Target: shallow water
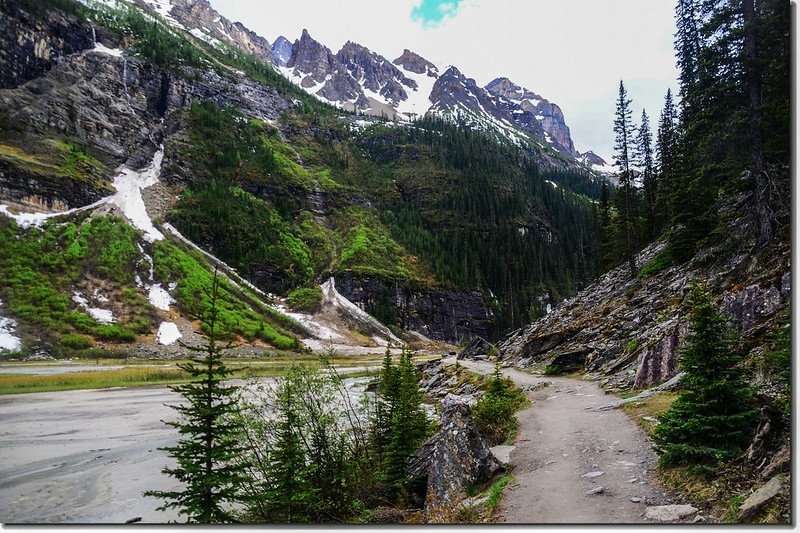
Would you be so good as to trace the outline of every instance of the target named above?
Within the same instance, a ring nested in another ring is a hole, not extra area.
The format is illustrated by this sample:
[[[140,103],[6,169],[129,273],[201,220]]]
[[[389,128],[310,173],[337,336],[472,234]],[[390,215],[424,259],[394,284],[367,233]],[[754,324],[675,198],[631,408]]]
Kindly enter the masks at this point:
[[[0,374],[15,374],[38,375],[56,375],[87,371],[95,371],[116,370],[126,368],[120,365],[116,366],[97,365],[61,364],[31,364],[27,365],[0,365]]]

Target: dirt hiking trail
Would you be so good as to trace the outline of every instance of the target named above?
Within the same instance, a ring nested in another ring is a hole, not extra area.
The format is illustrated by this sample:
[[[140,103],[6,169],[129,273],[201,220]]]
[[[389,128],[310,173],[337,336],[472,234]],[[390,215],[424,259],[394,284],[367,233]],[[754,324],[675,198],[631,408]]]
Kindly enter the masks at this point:
[[[513,466],[513,480],[506,486],[500,508],[500,521],[505,523],[574,524],[645,523],[646,506],[677,503],[671,495],[651,482],[648,473],[656,464],[657,458],[646,435],[622,410],[595,412],[586,408],[608,403],[609,397],[595,383],[573,379],[533,375],[511,369],[504,369],[503,373],[521,387],[535,389],[527,393],[532,402],[531,406],[517,413],[519,425],[515,445],[510,454],[509,464]],[[460,361],[463,366],[483,374],[493,372],[492,363]]]

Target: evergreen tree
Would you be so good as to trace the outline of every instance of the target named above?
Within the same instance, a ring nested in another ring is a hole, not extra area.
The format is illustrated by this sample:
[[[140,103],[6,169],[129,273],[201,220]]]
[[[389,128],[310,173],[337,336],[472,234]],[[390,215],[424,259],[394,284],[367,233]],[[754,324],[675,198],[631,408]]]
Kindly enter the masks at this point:
[[[307,464],[306,449],[302,439],[296,394],[293,381],[287,379],[282,384],[277,393],[279,421],[276,426],[276,440],[270,452],[266,490],[262,497],[266,507],[277,520],[286,523],[306,522],[309,518],[310,511],[319,488],[312,485],[310,479],[313,468]]]
[[[598,275],[604,272],[613,265],[611,235],[612,237],[611,218],[608,187],[605,178],[601,182],[599,200],[596,205],[592,205],[596,213],[596,235],[595,239],[596,243],[597,255],[595,273]]]
[[[657,132],[656,149],[657,178],[656,197],[657,232],[662,231],[668,226],[672,219],[673,210],[670,199],[675,179],[677,150],[677,112],[673,100],[671,89],[668,89],[665,98],[665,103],[660,118]]]
[[[714,206],[720,191],[748,170],[753,196],[752,208],[754,236],[757,245],[762,246],[772,238],[775,222],[772,208],[776,169],[780,180],[788,177],[790,135],[789,130],[789,7],[786,2],[775,0],[679,0],[677,15],[679,28],[676,45],[681,73],[681,113],[677,171],[673,187],[673,227],[669,234],[670,252],[675,259],[685,260],[691,257],[701,241],[710,233],[716,222]]]
[[[385,354],[381,371],[379,383],[375,401],[375,411],[372,423],[372,438],[376,456],[378,461],[383,462],[386,449],[390,441],[392,416],[397,402],[399,381],[398,370],[392,363],[391,349],[387,348]]]
[[[426,436],[428,427],[428,421],[421,403],[422,395],[419,389],[419,379],[413,363],[411,352],[404,348],[398,367],[394,370],[395,374],[396,398],[391,414],[389,437],[385,455],[385,480],[391,491],[395,489],[406,480],[406,467],[408,459],[414,455]]]
[[[684,102],[688,102],[692,95],[692,91],[697,80],[697,63],[699,59],[700,39],[698,24],[698,0],[678,0],[676,8],[676,25],[677,29],[675,45],[679,70],[680,94]]]
[[[636,147],[637,165],[642,179],[645,208],[645,236],[648,242],[655,238],[657,232],[656,223],[656,207],[657,177],[654,169],[653,146],[653,140],[647,113],[643,109],[640,125],[636,139]]]
[[[615,164],[619,169],[619,179],[620,185],[617,193],[618,197],[619,225],[618,237],[624,260],[629,264],[631,275],[635,277],[637,273],[635,258],[636,251],[637,219],[635,211],[635,193],[633,185],[632,162],[631,158],[634,145],[634,127],[632,120],[631,100],[627,97],[627,92],[622,81],[620,81],[614,124],[615,142]]]
[[[180,414],[179,420],[166,423],[178,430],[182,438],[175,446],[163,448],[179,463],[175,468],[165,468],[162,472],[185,484],[183,489],[174,491],[149,491],[144,494],[167,500],[160,509],[177,508],[180,514],[187,516],[189,522],[202,523],[232,523],[233,518],[226,506],[240,501],[238,486],[246,479],[241,472],[241,462],[234,464],[240,457],[239,431],[231,422],[237,410],[234,394],[237,388],[221,383],[232,374],[222,361],[222,352],[217,343],[218,302],[220,298],[219,281],[215,270],[211,288],[205,290],[209,300],[208,308],[200,318],[204,324],[206,344],[198,347],[183,345],[190,352],[203,355],[178,366],[190,375],[191,382],[171,388],[183,397],[184,403],[172,407]]]
[[[689,302],[691,313],[690,332],[680,353],[680,365],[685,374],[682,380],[683,390],[667,412],[659,417],[660,422],[655,431],[655,441],[661,464],[668,467],[686,465],[699,472],[714,472],[719,461],[735,458],[749,442],[756,419],[756,412],[752,406],[752,395],[740,357],[735,353],[735,339],[723,316],[721,316],[708,291],[702,286],[695,286],[692,291]]]

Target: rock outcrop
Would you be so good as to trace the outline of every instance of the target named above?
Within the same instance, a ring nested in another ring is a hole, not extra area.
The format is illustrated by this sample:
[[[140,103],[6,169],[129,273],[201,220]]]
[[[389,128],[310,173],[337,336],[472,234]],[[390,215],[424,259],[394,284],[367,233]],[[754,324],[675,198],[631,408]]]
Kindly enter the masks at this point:
[[[422,74],[432,77],[438,76],[438,68],[431,62],[417,54],[407,49],[404,49],[403,54],[393,61],[394,64],[400,66],[406,70],[413,73]]]
[[[479,336],[475,336],[468,343],[457,355],[457,360],[462,360],[466,359],[469,360],[486,359],[494,347],[483,338]]]
[[[739,518],[743,521],[749,521],[765,509],[767,505],[781,493],[783,489],[780,477],[776,476],[769,480],[767,483],[760,487],[743,502],[739,509]]]
[[[569,128],[566,124],[563,113],[559,106],[525,88],[515,84],[507,78],[503,77],[494,80],[485,86],[486,90],[497,98],[500,104],[509,110],[515,122],[524,129],[535,133],[541,128],[545,133],[544,137],[554,148],[567,155],[574,157],[581,156],[575,149]]]
[[[425,504],[426,509],[434,506],[454,504],[463,494],[469,485],[489,480],[493,475],[502,470],[502,467],[478,432],[471,415],[469,405],[465,402],[448,395],[442,402],[442,423],[440,431],[424,443],[409,465],[408,472],[411,477],[427,477]]]
[[[179,77],[128,55],[112,37],[84,22],[49,11],[44,19],[32,16],[3,2],[3,24],[26,38],[16,39],[23,45],[4,47],[0,54],[14,54],[1,62],[2,79],[9,88],[0,92],[0,108],[5,128],[15,131],[14,146],[25,158],[0,156],[0,192],[9,205],[59,210],[87,205],[109,194],[108,180],[119,165],[125,163],[134,168],[140,168],[151,160],[153,152],[177,124],[163,119],[199,100],[211,100],[219,106],[232,105],[242,109],[246,115],[274,122],[292,103],[273,88],[254,82],[234,73],[223,76],[211,71],[199,76]],[[66,179],[58,171],[59,157],[46,152],[54,137],[83,148],[104,166],[92,181]],[[166,149],[164,180],[171,182],[186,182],[192,178],[186,175],[187,165],[173,159],[178,154],[170,145]],[[49,45],[47,54],[41,52],[47,47],[31,45],[36,39]]]
[[[331,50],[311,37],[308,31],[304,29],[299,40],[294,43],[291,57],[285,67],[293,70],[294,75],[301,78],[300,85],[307,89],[326,83],[328,76],[332,76],[338,65],[334,55]],[[356,90],[355,85],[352,90]]]
[[[154,9],[170,23],[187,30],[195,36],[212,43],[216,41],[228,44],[242,51],[253,55],[262,61],[272,64],[276,63],[268,40],[249,29],[240,22],[233,22],[222,16],[215,10],[207,0],[166,0],[167,6],[164,0],[134,0],[138,5]]]
[[[293,47],[292,43],[281,34],[273,43],[271,48],[273,56],[275,57],[276,65],[282,67],[286,66],[291,58]]]
[[[732,252],[750,246],[746,240],[748,194],[744,194],[720,208],[733,221],[730,239],[710,243],[693,262],[664,269],[656,274],[632,278],[626,266],[611,270],[577,295],[561,303],[549,314],[530,325],[514,332],[498,345],[502,357],[524,367],[569,371],[585,371],[611,390],[623,390],[647,388],[670,379],[679,372],[678,357],[688,326],[688,310],[684,301],[694,283],[703,282],[707,284],[743,339],[757,339],[775,328],[778,315],[790,303],[789,245],[779,239],[755,255],[743,255]],[[642,266],[652,262],[665,246],[664,242],[651,245],[638,256],[637,264]],[[748,343],[747,350],[761,349]]]
[[[367,311],[381,301],[391,305],[397,315],[399,327],[420,333],[431,339],[453,343],[458,343],[477,334],[488,339],[492,334],[493,320],[491,309],[482,293],[431,287],[414,287],[382,278],[345,273],[336,277],[336,285],[341,294]]]
[[[0,89],[13,88],[42,75],[70,55],[93,47],[92,28],[80,23],[75,17],[55,12],[48,12],[45,17],[36,17],[19,7],[18,3],[5,1],[0,3]]]

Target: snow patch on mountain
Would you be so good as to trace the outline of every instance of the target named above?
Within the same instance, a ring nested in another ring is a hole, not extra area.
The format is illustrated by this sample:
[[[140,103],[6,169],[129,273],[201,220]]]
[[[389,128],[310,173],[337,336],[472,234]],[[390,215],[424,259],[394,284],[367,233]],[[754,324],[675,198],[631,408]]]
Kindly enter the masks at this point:
[[[18,350],[21,346],[21,339],[14,334],[14,331],[17,325],[16,321],[12,319],[0,316],[0,350],[8,350],[13,351]],[[0,306],[2,306],[2,301],[0,301]]]
[[[141,171],[137,171],[123,165],[112,183],[117,192],[113,196],[109,197],[107,201],[118,206],[134,227],[144,232],[144,237],[149,243],[164,239],[164,235],[156,229],[147,212],[141,192],[145,188],[158,183],[164,154],[163,145],[156,152],[150,164]]]
[[[177,326],[174,322],[163,321],[160,325],[156,336],[158,343],[165,346],[173,344],[183,337]]]
[[[115,322],[116,320],[113,315],[112,311],[100,308],[90,306],[88,300],[76,290],[73,294],[72,299],[75,303],[79,304],[89,315],[102,324],[110,324]]]
[[[173,7],[170,0],[145,0],[145,3],[169,23],[172,25],[185,30],[187,28],[171,15]]]
[[[404,75],[414,81],[417,85],[416,89],[407,89],[408,98],[398,103],[396,107],[398,112],[406,117],[411,119],[423,116],[426,114],[433,104],[430,98],[434,84],[438,78],[438,73],[432,72],[433,76],[426,73],[421,74],[407,70],[401,66],[400,68]]]
[[[115,57],[122,57],[123,51],[117,48],[110,48],[106,46],[99,42],[95,42],[94,46],[93,51],[100,53],[106,54]]]
[[[171,304],[175,303],[174,298],[159,284],[154,284],[148,287],[148,301],[156,308],[165,311],[169,311]]]
[[[197,28],[192,28],[189,32],[194,36],[216,47],[221,46],[222,42],[215,38],[209,35],[203,31]]]

